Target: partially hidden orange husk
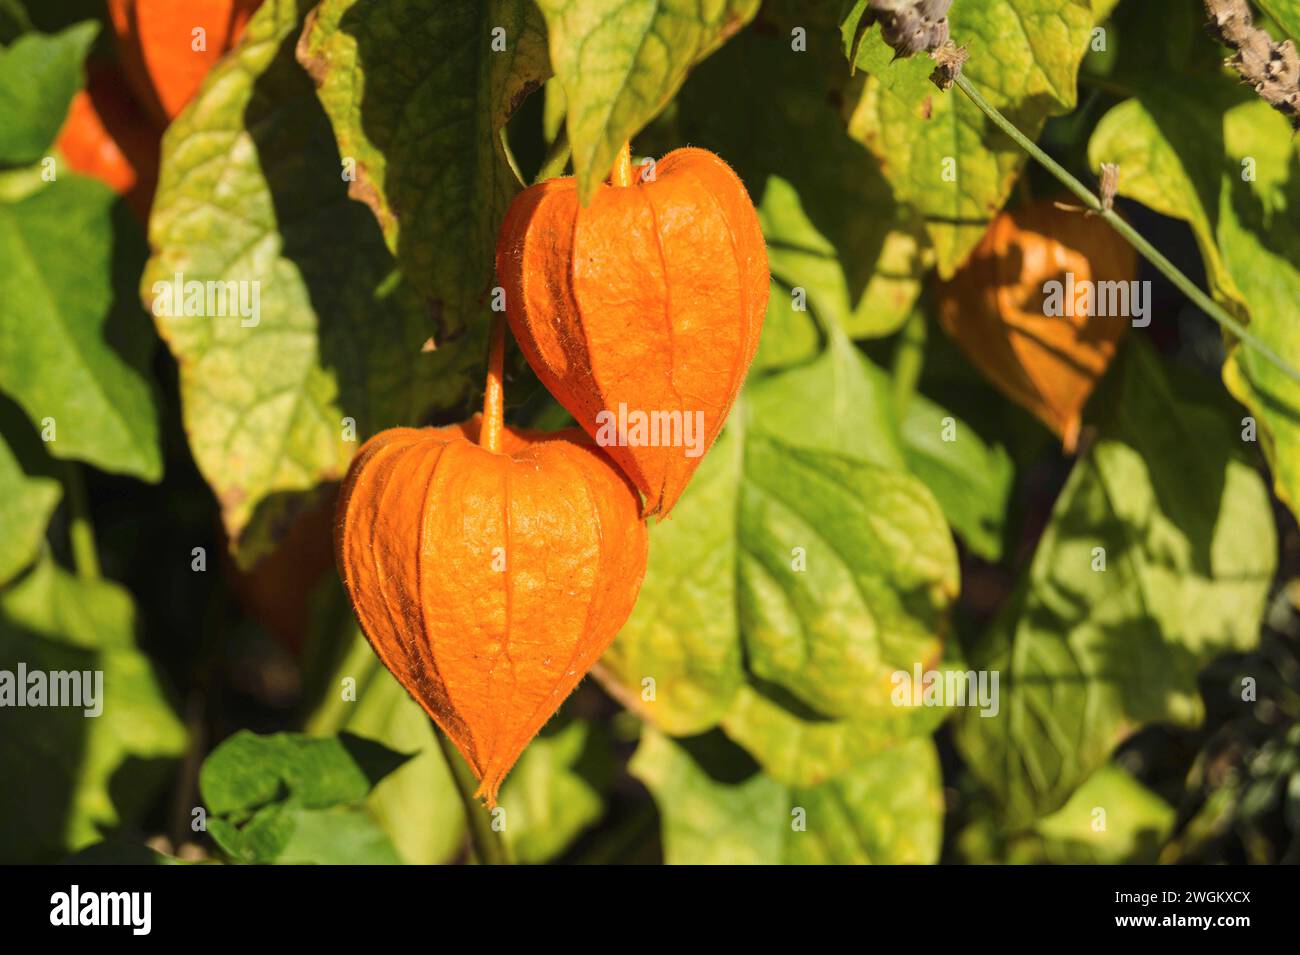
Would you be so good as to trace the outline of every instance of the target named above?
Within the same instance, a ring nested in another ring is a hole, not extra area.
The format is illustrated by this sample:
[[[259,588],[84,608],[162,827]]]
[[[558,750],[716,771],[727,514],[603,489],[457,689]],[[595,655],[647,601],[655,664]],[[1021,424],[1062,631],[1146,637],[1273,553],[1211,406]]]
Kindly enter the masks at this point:
[[[108,0],[109,19],[117,38],[123,67],[139,99],[159,124],[166,125],[188,103],[211,68],[238,40],[248,21],[263,0]]]
[[[498,452],[479,446],[480,415],[462,425],[439,428],[397,428],[377,434],[358,452],[341,491],[335,534],[337,563],[359,622],[380,659],[454,743],[480,781],[479,795],[495,806],[499,786],[523,749],[607,648],[633,608],[646,567],[648,541],[635,490],[591,440],[575,429],[551,433],[503,428]]]
[[[100,180],[124,197],[141,220],[146,219],[157,180],[159,165],[160,133],[130,97],[124,87],[121,72],[110,66],[94,64],[89,68],[87,88],[74,96],[56,144],[72,171]]]
[[[538,377],[588,434],[594,437],[646,496],[645,513],[667,515],[722,428],[756,352],[769,293],[768,263],[759,221],[742,182],[724,161],[704,149],[682,148],[662,157],[649,181],[642,166],[630,185],[601,184],[588,207],[581,207],[574,178],[555,178],[522,191],[510,207],[500,233],[496,264],[512,332]],[[660,415],[659,446],[638,445],[635,414]],[[669,422],[682,421],[675,434],[684,439],[687,415],[703,424],[694,447],[663,440]],[[632,424],[623,440],[609,427],[623,410]]]
[[[1102,220],[1043,200],[997,217],[967,263],[952,279],[939,285],[938,311],[942,327],[976,366],[1004,394],[1034,414],[1059,436],[1067,453],[1076,450],[1085,404],[1115,355],[1118,343],[1130,325],[1130,316],[1091,314],[1083,289],[1096,301],[1093,291],[1100,282],[1133,282],[1138,274],[1137,253]],[[1060,283],[1061,295],[1062,315],[1048,315],[1049,283]],[[1064,302],[1070,287],[1077,293],[1072,303]]]

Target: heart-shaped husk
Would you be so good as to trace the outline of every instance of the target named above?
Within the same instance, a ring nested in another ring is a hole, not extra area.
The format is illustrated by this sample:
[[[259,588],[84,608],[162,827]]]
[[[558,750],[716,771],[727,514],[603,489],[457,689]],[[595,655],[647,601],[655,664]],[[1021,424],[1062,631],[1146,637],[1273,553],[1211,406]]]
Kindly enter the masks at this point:
[[[654,168],[652,181],[644,167],[628,186],[602,184],[588,207],[581,207],[573,178],[552,179],[523,191],[510,206],[497,246],[497,274],[506,294],[506,311],[517,342],[544,385],[616,462],[646,496],[645,513],[668,513],[724,424],[757,349],[769,292],[767,255],[758,219],[742,183],[726,163],[705,149],[688,148],[671,151]],[[624,435],[617,434],[621,411],[628,427]],[[637,415],[643,415],[648,428],[638,435]]]
[[[478,446],[478,417],[466,424],[449,428],[393,429],[373,437],[357,456],[342,490],[336,534],[337,563],[359,622],[380,659],[453,741],[481,782],[480,793],[493,805],[500,784],[525,747],[610,644],[632,610],[646,568],[647,538],[634,489],[584,434],[573,429],[555,435],[505,429],[500,454]]]
[[[633,609],[646,566],[648,541],[635,488],[586,435],[575,429],[550,434],[501,426],[500,337],[495,337],[484,416],[447,428],[397,428],[380,433],[365,444],[353,462],[340,493],[335,536],[337,563],[357,618],[379,658],[454,743],[481,782],[478,793],[494,806],[502,781],[528,743],[607,648]]]

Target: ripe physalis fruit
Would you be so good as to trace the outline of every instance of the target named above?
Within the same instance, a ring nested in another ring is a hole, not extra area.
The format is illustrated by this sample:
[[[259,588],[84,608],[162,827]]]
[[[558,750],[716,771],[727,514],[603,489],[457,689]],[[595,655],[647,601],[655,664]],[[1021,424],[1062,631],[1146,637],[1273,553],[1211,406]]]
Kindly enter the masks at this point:
[[[633,609],[646,567],[648,539],[635,490],[609,459],[577,428],[552,434],[502,427],[500,342],[505,324],[498,319],[484,415],[454,427],[386,430],[367,442],[355,457],[340,494],[334,543],[340,572],[360,624],[380,659],[456,745],[480,781],[478,793],[494,806],[499,786],[525,747],[606,649]]]
[[[176,116],[192,97],[211,68],[237,41],[248,21],[263,0],[108,0],[109,17],[116,35],[123,67],[138,96],[156,121],[164,125]]]
[[[1138,265],[1136,253],[1104,220],[1041,201],[997,217],[965,266],[949,282],[941,283],[938,300],[941,324],[975,365],[1006,395],[1033,413],[1060,437],[1067,452],[1075,451],[1085,404],[1115,354],[1117,343],[1130,324]]]
[[[75,95],[56,145],[73,171],[100,180],[127,199],[133,209],[142,219],[147,217],[158,174],[159,154],[159,133],[123,88],[121,76],[115,68],[94,64],[89,70],[88,87]]]
[[[498,240],[497,267],[511,327],[527,359],[546,387],[646,495],[645,513],[667,515],[722,428],[757,349],[769,291],[766,250],[758,219],[742,182],[724,161],[708,151],[691,147],[672,151],[654,166],[640,165],[634,179],[626,145],[608,183],[599,187],[589,206],[581,207],[574,178],[551,179],[521,192],[509,209]]]

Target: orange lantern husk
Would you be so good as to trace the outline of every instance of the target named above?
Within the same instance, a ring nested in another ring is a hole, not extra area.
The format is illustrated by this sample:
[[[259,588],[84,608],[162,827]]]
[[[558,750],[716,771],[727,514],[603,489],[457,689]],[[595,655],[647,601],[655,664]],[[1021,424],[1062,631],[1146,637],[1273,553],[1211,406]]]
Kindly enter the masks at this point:
[[[581,207],[574,178],[556,178],[522,191],[509,209],[497,245],[497,274],[505,293],[509,323],[522,351],[544,385],[607,452],[646,496],[645,513],[667,515],[722,427],[740,389],[757,348],[769,292],[768,263],[759,221],[742,182],[725,162],[705,149],[677,149],[633,177],[625,148],[610,183],[599,186],[589,206]],[[638,415],[650,425],[639,440],[635,429]]]
[[[499,349],[497,345],[483,415],[449,428],[393,428],[370,439],[356,456],[341,490],[336,522],[336,561],[359,622],[379,658],[453,742],[481,783],[477,793],[494,806],[501,783],[526,746],[611,643],[633,608],[646,567],[648,541],[635,489],[601,450],[576,428],[551,434],[502,426]]]
[[[1130,314],[1098,314],[1096,290],[1102,282],[1125,282],[1125,298],[1138,273],[1137,253],[1101,219],[1064,208],[1053,202],[1040,201],[997,217],[969,260],[951,281],[939,284],[938,309],[941,324],[967,356],[1001,392],[1037,416],[1061,438],[1064,449],[1071,454],[1077,447],[1084,406],[1116,353],[1117,346],[1130,324]]]

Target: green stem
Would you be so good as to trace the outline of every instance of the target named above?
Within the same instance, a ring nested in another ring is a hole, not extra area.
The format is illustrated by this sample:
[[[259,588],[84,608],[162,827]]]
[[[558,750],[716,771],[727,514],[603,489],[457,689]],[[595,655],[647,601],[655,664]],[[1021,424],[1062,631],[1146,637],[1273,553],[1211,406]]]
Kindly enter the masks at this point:
[[[923,370],[927,332],[924,314],[921,309],[916,309],[906,321],[901,331],[895,350],[892,364],[895,404],[900,418],[904,415],[916,389]]]
[[[1300,374],[1267,345],[1249,331],[1186,276],[1156,248],[1113,210],[1103,209],[1101,200],[986,101],[964,75],[959,75],[955,83],[987,117],[1085,204],[1091,212],[1101,217],[1206,314],[1294,381],[1300,384]],[[1246,369],[1249,376],[1258,379]]]
[[[508,864],[510,860],[500,833],[492,828],[492,818],[475,795],[479,783],[469,767],[450,741],[436,724],[432,724],[433,731],[454,781],[464,809],[471,844],[475,856],[480,864],[495,865]]]
[[[562,175],[568,163],[571,153],[571,147],[567,132],[567,124],[562,121],[554,141],[551,145],[535,178],[534,185]]]
[[[78,576],[87,580],[98,580],[101,574],[94,534],[81,466],[67,461],[64,470],[64,480],[70,512],[69,537],[74,565]]]

